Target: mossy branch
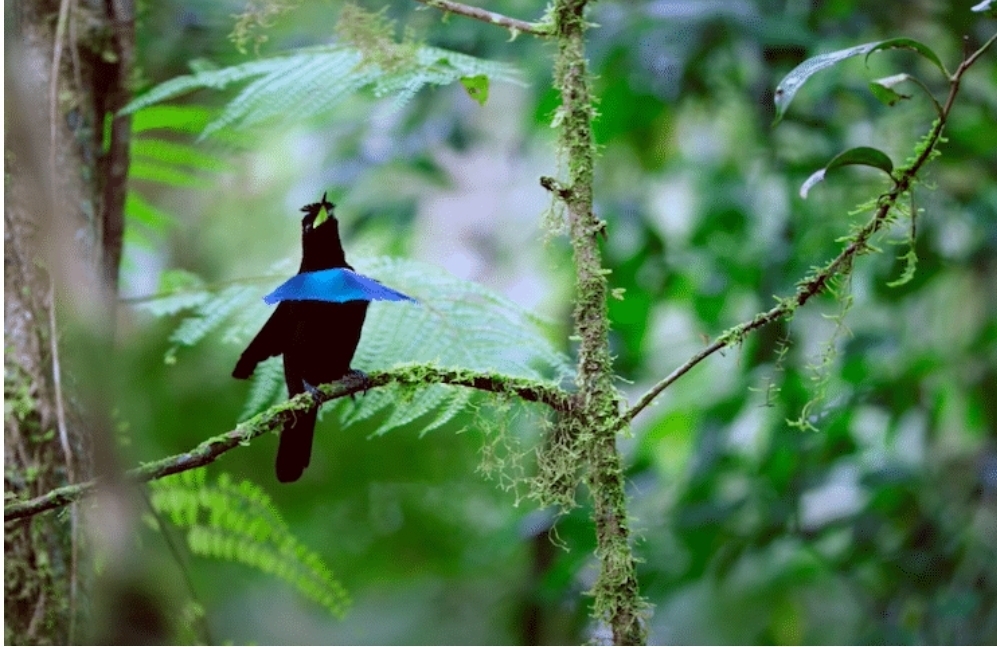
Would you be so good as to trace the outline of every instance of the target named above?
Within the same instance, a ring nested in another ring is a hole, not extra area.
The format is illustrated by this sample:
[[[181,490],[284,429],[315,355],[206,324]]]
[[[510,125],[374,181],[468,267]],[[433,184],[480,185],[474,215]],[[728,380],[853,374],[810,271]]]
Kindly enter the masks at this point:
[[[428,6],[436,8],[448,13],[453,13],[509,29],[513,38],[520,33],[526,33],[536,36],[545,37],[551,35],[551,25],[545,22],[532,23],[517,19],[508,17],[501,14],[450,0],[416,0]]]
[[[512,378],[499,374],[474,372],[460,369],[447,369],[426,365],[409,365],[386,371],[374,372],[363,378],[353,373],[342,380],[319,387],[321,402],[325,402],[390,384],[416,387],[433,384],[447,384],[514,396],[526,401],[544,404],[558,411],[568,411],[571,405],[570,394],[559,388],[539,381],[522,378]],[[304,411],[314,405],[312,396],[306,393],[274,406],[222,434],[209,438],[190,451],[160,459],[128,471],[126,477],[135,482],[145,482],[208,465],[230,450],[269,432],[281,432],[291,424],[297,412]],[[5,505],[4,522],[63,507],[92,493],[100,485],[100,478],[85,482],[61,487],[38,497]]]
[[[845,246],[837,256],[810,276],[799,282],[796,292],[791,296],[779,299],[776,306],[722,333],[716,340],[693,356],[648,390],[621,418],[621,425],[625,425],[652,403],[654,399],[679,378],[713,353],[742,342],[748,333],[780,319],[790,316],[813,297],[827,290],[830,280],[850,272],[855,258],[870,251],[869,239],[890,221],[890,214],[899,201],[912,189],[921,170],[935,155],[939,144],[943,142],[942,134],[958,93],[962,76],[997,40],[996,33],[975,52],[965,58],[950,78],[950,88],[946,101],[932,127],[922,141],[913,160],[896,175],[894,187],[877,197],[875,211],[870,220],[850,235]]]

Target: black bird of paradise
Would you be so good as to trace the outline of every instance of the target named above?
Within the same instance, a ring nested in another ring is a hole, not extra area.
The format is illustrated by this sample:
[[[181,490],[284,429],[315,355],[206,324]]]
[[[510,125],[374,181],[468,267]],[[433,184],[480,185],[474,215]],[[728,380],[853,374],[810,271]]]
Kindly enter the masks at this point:
[[[310,461],[318,405],[316,385],[338,380],[353,372],[350,365],[360,340],[369,302],[373,300],[416,301],[372,279],[356,273],[346,260],[332,204],[323,193],[322,201],[302,207],[302,260],[297,274],[264,298],[267,304],[277,304],[277,308],[239,358],[232,374],[237,379],[249,378],[259,363],[270,357],[283,355],[285,381],[291,397],[307,391],[317,398],[314,406],[297,416],[291,425],[281,433],[276,459],[276,476],[281,483],[299,480]]]

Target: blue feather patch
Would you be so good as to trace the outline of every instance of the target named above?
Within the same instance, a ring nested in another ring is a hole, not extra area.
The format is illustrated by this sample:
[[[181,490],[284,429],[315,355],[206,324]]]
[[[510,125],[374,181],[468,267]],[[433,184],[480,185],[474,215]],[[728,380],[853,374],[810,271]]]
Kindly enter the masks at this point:
[[[407,295],[387,287],[375,280],[344,268],[334,268],[325,270],[296,274],[263,298],[266,304],[271,305],[284,301],[298,301],[309,300],[339,303],[350,301],[417,301]]]

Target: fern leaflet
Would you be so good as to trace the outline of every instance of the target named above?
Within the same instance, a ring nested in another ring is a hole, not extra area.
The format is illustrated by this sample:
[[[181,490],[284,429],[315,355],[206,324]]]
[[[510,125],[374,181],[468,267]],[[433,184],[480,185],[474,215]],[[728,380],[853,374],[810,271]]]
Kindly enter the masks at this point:
[[[179,527],[187,530],[187,540],[190,550],[198,555],[242,563],[263,572],[277,576],[293,586],[306,597],[321,605],[334,615],[342,617],[349,603],[348,595],[319,556],[298,541],[265,492],[250,481],[235,482],[226,474],[222,474],[215,483],[208,483],[205,470],[190,470],[149,483],[152,505]]]
[[[247,128],[280,118],[293,123],[321,114],[362,89],[369,88],[376,97],[394,96],[393,109],[400,108],[426,85],[447,85],[464,77],[484,75],[497,80],[520,82],[514,68],[504,63],[489,61],[447,50],[423,45],[414,47],[414,55],[387,70],[368,58],[357,48],[342,44],[303,49],[230,67],[200,71],[166,81],[129,103],[121,112],[132,113],[198,89],[222,89],[241,82],[249,82],[202,131],[202,138],[230,128]]]

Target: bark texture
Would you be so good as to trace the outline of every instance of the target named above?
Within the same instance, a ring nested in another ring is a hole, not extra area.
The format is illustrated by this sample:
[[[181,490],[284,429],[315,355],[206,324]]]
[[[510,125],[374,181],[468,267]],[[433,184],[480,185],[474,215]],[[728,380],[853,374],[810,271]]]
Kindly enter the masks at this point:
[[[92,417],[80,414],[74,376],[59,362],[63,323],[96,314],[112,335],[127,172],[128,124],[110,118],[128,96],[126,82],[131,74],[134,29],[129,5],[118,0],[19,0],[6,4],[5,74],[4,335],[4,470],[5,502],[31,498],[54,488],[93,477]],[[86,599],[86,577],[82,577],[79,522],[75,508],[58,513],[5,522],[5,642],[9,644],[68,644],[88,639],[75,630]],[[112,134],[105,143],[105,119]]]

